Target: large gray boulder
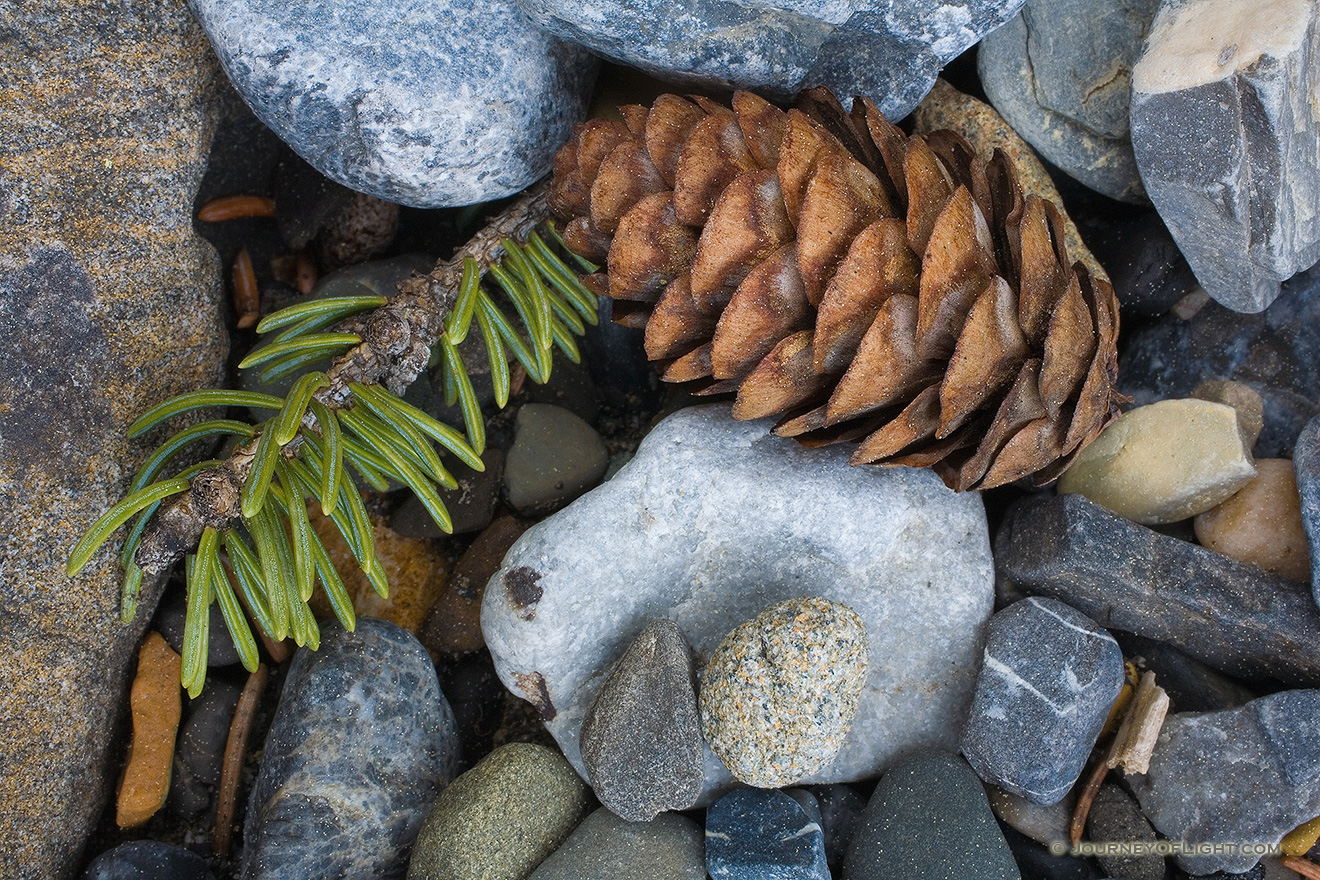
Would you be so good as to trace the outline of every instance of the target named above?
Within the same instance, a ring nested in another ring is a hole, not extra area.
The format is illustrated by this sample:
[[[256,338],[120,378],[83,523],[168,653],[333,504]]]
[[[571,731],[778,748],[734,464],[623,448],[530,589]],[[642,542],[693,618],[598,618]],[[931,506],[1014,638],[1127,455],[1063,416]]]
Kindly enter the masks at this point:
[[[869,669],[853,725],[837,757],[804,782],[838,782],[873,776],[898,754],[924,744],[955,750],[979,663],[983,625],[991,612],[993,575],[983,508],[979,495],[951,493],[929,470],[849,467],[844,448],[809,449],[769,434],[769,421],[735,422],[720,405],[679,411],[657,426],[617,476],[524,534],[487,587],[482,613],[482,629],[502,682],[535,704],[569,760],[582,772],[579,735],[582,719],[614,663],[648,622],[664,616],[677,622],[702,667],[725,634],[777,601],[811,595],[847,605],[863,620],[869,637]],[[707,748],[704,801],[733,784],[729,773]]]

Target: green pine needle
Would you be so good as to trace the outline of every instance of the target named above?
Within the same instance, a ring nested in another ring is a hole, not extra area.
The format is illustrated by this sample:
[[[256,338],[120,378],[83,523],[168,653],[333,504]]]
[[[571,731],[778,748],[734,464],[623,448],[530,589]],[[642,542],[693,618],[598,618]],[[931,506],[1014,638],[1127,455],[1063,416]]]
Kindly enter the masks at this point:
[[[277,460],[280,456],[280,446],[275,441],[274,419],[260,425],[260,434],[252,463],[241,493],[241,504],[242,516],[246,519],[251,519],[262,509]]]
[[[186,478],[177,477],[170,480],[159,482],[133,493],[113,506],[96,521],[71,552],[66,568],[67,575],[71,577],[79,573],[104,541],[121,525],[139,511],[162,499],[187,490],[190,484]]]
[[[287,397],[276,424],[274,441],[281,446],[288,444],[297,434],[313,395],[316,391],[329,386],[329,380],[323,372],[310,372],[296,382]]]
[[[356,334],[346,333],[312,333],[294,339],[290,339],[263,347],[251,353],[238,365],[239,369],[248,369],[278,358],[296,353],[319,354],[323,355],[358,344],[362,341]]]
[[[129,492],[135,492],[152,482],[168,462],[179,452],[189,444],[197,440],[217,435],[227,435],[251,438],[255,432],[252,426],[235,420],[219,419],[199,423],[177,433],[164,442],[141,467],[129,488]]]
[[[213,585],[227,629],[244,668],[250,673],[256,671],[258,663],[258,655],[256,643],[238,599],[221,564],[217,559],[214,569]]]
[[[329,318],[330,324],[356,313],[384,305],[388,301],[385,297],[377,295],[356,296],[328,298],[298,304],[271,314],[262,319],[256,328],[256,333],[263,334],[310,318],[323,319]]]
[[[323,466],[320,470],[321,477],[319,497],[321,501],[323,513],[328,516],[334,513],[343,472],[343,450],[340,425],[336,414],[323,404],[313,401],[311,407],[321,432],[320,440],[323,445]]]
[[[253,392],[226,390],[202,390],[179,395],[154,407],[129,426],[128,433],[129,438],[136,438],[158,424],[184,412],[203,407],[229,406],[261,408],[279,410],[284,403],[281,399],[272,395]]]

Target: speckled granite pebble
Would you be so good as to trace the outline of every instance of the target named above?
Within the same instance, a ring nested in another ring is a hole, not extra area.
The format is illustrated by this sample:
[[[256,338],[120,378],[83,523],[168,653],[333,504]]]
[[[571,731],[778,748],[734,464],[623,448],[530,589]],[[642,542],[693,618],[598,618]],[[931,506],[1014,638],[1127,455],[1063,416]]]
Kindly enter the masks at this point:
[[[583,722],[580,739],[584,764],[594,791],[603,804],[626,821],[646,821],[667,810],[682,810],[691,807],[701,793],[704,781],[703,746],[690,648],[675,622],[666,618],[648,625],[635,639],[611,671]]]
[[[675,813],[664,813],[646,822],[631,822],[620,818],[606,808],[592,812],[549,857],[533,872],[529,880],[625,880],[631,878],[650,880],[706,880],[703,831],[691,818]]]
[[[830,879],[819,810],[810,794],[797,790],[809,800],[809,807],[787,792],[743,787],[727,794],[709,807],[706,814],[706,868],[712,880],[826,880]]]
[[[408,880],[523,880],[560,845],[586,815],[591,791],[559,753],[540,745],[515,743],[500,747],[452,783],[434,802],[417,838],[407,876]]]
[[[338,623],[324,624],[319,651],[300,649],[292,662],[266,742],[247,812],[241,861],[243,880],[282,880],[293,876],[403,878],[410,848],[432,800],[453,776],[458,741],[453,715],[439,687],[435,669],[424,649],[410,633],[384,620],[359,617],[355,633],[346,632]]]
[[[839,603],[809,597],[779,602],[730,632],[711,655],[700,686],[702,730],[710,747],[738,780],[765,789],[794,783],[824,766],[839,750],[855,716],[868,666],[867,627],[854,611]]]

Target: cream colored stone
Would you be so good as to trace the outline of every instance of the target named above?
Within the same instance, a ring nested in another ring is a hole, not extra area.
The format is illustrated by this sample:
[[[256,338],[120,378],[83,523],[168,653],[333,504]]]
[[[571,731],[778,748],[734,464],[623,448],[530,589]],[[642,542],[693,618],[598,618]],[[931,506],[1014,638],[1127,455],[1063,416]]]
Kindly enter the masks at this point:
[[[1200,383],[1191,393],[1190,397],[1224,404],[1233,407],[1237,414],[1239,429],[1245,447],[1248,451],[1252,450],[1263,428],[1263,401],[1259,393],[1244,383],[1228,380],[1214,380]]]
[[[1233,496],[1214,508],[1197,516],[1193,522],[1197,538],[1205,546],[1230,557],[1257,565],[1266,570],[1305,583],[1311,580],[1307,540],[1301,515],[1299,495],[1292,461],[1285,459],[1264,459],[1256,462],[1258,475]]]
[[[1128,519],[1147,525],[1176,522],[1210,509],[1235,493],[1255,476],[1256,470],[1240,434],[1236,411],[1228,405],[1193,399],[1172,399],[1133,409],[1116,420],[1082,453],[1058,482],[1058,493],[1078,493]]]

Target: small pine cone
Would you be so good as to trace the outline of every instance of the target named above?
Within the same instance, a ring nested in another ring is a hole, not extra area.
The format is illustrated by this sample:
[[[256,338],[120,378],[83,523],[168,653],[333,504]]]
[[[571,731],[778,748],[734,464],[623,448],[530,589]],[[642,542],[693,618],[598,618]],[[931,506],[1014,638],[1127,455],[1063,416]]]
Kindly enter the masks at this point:
[[[984,164],[964,138],[948,130],[908,138],[864,98],[848,114],[825,89],[815,89],[786,112],[745,91],[733,95],[732,110],[701,97],[660,96],[651,107],[621,107],[622,121],[596,119],[583,124],[556,157],[550,202],[570,248],[604,268],[583,280],[615,301],[616,321],[645,329],[645,349],[667,381],[692,383],[697,393],[737,392],[732,414],[739,419],[780,416],[775,432],[812,445],[856,440],[853,464],[931,466],[955,490],[992,488],[1032,474],[1040,484],[1056,478],[1116,413],[1118,305],[1111,286],[1068,258],[1059,208],[1035,196],[1024,197],[1010,162],[1001,151]]]

